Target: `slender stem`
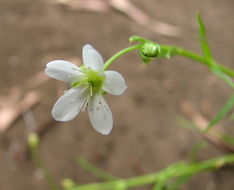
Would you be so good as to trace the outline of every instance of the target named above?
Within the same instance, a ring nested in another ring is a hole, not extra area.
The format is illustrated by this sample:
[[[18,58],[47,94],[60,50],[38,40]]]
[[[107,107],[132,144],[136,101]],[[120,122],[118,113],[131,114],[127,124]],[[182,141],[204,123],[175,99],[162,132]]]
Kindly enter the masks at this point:
[[[203,64],[208,66],[209,64],[209,63],[204,57],[200,56],[197,54],[190,51],[186,50],[182,48],[177,48],[176,51],[177,49],[177,54],[188,58],[199,62]]]
[[[229,76],[233,78],[234,78],[234,72],[233,70],[226,67],[217,63],[216,61],[212,59],[208,59],[199,55],[195,53],[179,47],[173,46],[160,45],[161,49],[168,50],[168,49],[172,49],[173,50],[173,54],[171,55],[180,55],[185,57],[199,62],[208,67],[215,66],[217,67],[223,72]],[[128,47],[118,52],[105,62],[104,66],[104,70],[107,70],[110,65],[117,59],[121,56],[131,51],[139,49],[142,47],[143,43],[141,43],[136,45]],[[147,41],[146,39],[145,41]],[[152,43],[154,43],[153,41]]]
[[[180,55],[185,57],[199,62],[209,67],[212,66],[216,66],[223,72],[229,76],[233,78],[234,76],[234,72],[233,70],[226,67],[217,63],[215,60],[209,59],[208,59],[197,54],[182,48],[178,47],[174,47],[161,45],[161,47],[165,49],[172,48],[173,48],[174,52],[174,55]]]
[[[40,160],[38,152],[38,148],[37,146],[35,147],[30,147],[32,159],[34,162],[37,168],[39,168],[43,173],[47,182],[48,182],[48,184],[51,190],[59,190],[58,186],[57,185],[47,169],[44,165],[42,161]]]
[[[141,49],[139,48],[143,45],[142,44],[138,44],[138,45],[131,46],[122,50],[118,52],[114,55],[108,60],[105,62],[104,66],[104,70],[108,70],[107,69],[116,59],[125,54],[131,51],[138,49]]]
[[[210,53],[208,57],[204,57],[180,47],[175,46],[171,46],[163,45],[160,44],[160,47],[164,52],[170,52],[170,56],[179,55],[183,56],[190,59],[197,61],[207,66],[208,67],[218,67],[222,72],[231,77],[234,78],[234,71],[231,69],[219,64],[213,59],[212,60],[211,55]],[[158,44],[154,42],[143,38],[144,37],[136,36],[129,37],[131,42],[137,41],[141,44],[147,43],[148,42],[154,44],[158,46],[159,44]]]
[[[230,69],[222,65],[219,65],[220,70],[227,74],[229,76],[233,78],[234,77],[234,73],[233,70]]]
[[[231,163],[234,163],[234,154],[229,154],[231,155],[227,155],[220,157],[204,161],[199,163],[194,163],[188,164],[181,162],[183,163],[178,163],[171,166],[160,172],[153,173],[127,179],[120,179],[108,182],[99,183],[95,183],[86,185],[78,186],[72,188],[69,190],[94,190],[92,189],[99,190],[109,190],[119,186],[127,188],[130,188],[154,183],[159,180],[162,176],[168,179],[176,178],[182,176],[190,176],[195,175],[195,174],[200,172],[214,170],[219,169],[224,166]]]

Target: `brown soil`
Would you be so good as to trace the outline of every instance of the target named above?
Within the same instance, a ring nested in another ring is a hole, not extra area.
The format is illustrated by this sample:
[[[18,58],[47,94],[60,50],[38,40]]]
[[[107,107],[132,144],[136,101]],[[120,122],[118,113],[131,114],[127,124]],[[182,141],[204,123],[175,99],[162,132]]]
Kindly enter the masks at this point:
[[[205,67],[198,63],[177,57],[168,60],[164,59],[158,59],[146,67],[142,67],[137,53],[130,53],[111,65],[111,69],[121,72],[126,79],[129,88],[123,96],[106,96],[114,117],[114,127],[112,133],[107,136],[103,136],[93,130],[89,122],[86,112],[82,113],[73,121],[51,125],[41,139],[40,154],[47,167],[58,182],[65,178],[70,178],[79,183],[95,182],[99,179],[89,174],[76,164],[75,159],[79,154],[104,170],[114,175],[125,178],[144,174],[162,169],[171,164],[180,160],[186,160],[193,146],[204,140],[198,133],[182,127],[178,120],[182,117],[186,117],[180,108],[184,101],[189,102],[202,114],[209,120],[224,103],[231,93],[231,89],[222,81],[213,76]],[[113,10],[102,13],[95,13],[71,10],[45,0],[0,0],[0,83],[1,95],[9,95],[11,87],[22,84],[39,71],[43,71],[47,62],[53,59],[80,60],[82,46],[87,43],[91,44],[107,59],[116,52],[128,45],[128,37],[137,34],[163,44],[174,44],[185,47],[196,52],[200,52],[196,28],[195,15],[196,11],[200,11],[204,19],[213,53],[218,62],[233,68],[234,54],[234,42],[233,33],[234,27],[233,16],[234,0],[198,0],[194,1],[182,0],[178,1],[172,0],[150,0],[146,1],[134,0],[135,4],[155,19],[172,24],[180,28],[185,34],[177,38],[171,38],[160,35],[136,23],[120,12]],[[20,119],[1,139],[0,148],[0,190],[45,190],[49,189],[46,183],[40,176],[33,163],[28,158],[17,162],[13,158],[15,148],[25,139],[26,130],[24,120]],[[195,177],[182,188],[192,190],[234,190],[234,170],[226,170],[218,172],[202,174]],[[37,88],[42,94],[42,102],[32,109],[39,125],[51,118],[50,111],[57,98],[57,83],[54,79]],[[209,145],[208,148],[200,152],[199,159],[206,159],[223,154],[219,150]],[[227,130],[234,135],[231,125]],[[142,187],[138,189],[150,189],[147,187]]]

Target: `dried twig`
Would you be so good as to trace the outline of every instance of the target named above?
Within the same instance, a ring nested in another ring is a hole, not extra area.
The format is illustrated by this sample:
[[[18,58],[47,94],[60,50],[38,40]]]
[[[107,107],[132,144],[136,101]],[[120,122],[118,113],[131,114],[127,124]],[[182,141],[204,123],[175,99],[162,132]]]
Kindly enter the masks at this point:
[[[11,127],[14,122],[22,116],[22,114],[28,110],[32,109],[32,107],[39,103],[39,102],[41,98],[39,93],[34,90],[30,90],[37,87],[48,81],[49,78],[42,72],[39,72],[28,79],[24,84],[17,86],[11,87],[8,95],[1,95],[0,98],[0,134],[1,134]],[[29,92],[24,92],[27,91]]]
[[[40,99],[40,95],[38,93],[34,91],[30,91],[23,96],[22,100],[17,100],[19,101],[14,100],[10,97],[5,97],[1,96],[0,99],[1,104],[0,105],[0,134],[4,132],[8,129],[9,129],[12,124],[22,115],[22,113],[29,109],[30,109],[38,103],[39,103]]]
[[[76,10],[86,10],[94,12],[105,12],[111,10],[111,8],[115,9],[131,18],[132,20],[141,25],[161,35],[172,37],[177,37],[182,35],[181,32],[180,28],[177,27],[165,22],[159,21],[156,20],[152,18],[128,0],[95,0],[97,1],[89,0],[56,0],[56,2],[64,5],[71,9]]]
[[[128,16],[137,23],[148,28],[148,29],[152,30],[157,33],[163,35],[172,37],[176,37],[181,35],[181,32],[179,28],[165,22],[159,21],[153,19],[145,13],[140,9],[134,5],[128,0],[110,0],[110,4],[113,8],[118,10],[119,11],[120,11]]]

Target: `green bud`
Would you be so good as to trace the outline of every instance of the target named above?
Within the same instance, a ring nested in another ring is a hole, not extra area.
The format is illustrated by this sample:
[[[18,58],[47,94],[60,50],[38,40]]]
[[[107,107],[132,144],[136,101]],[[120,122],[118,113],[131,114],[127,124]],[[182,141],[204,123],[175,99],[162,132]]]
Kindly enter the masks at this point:
[[[38,146],[40,140],[39,139],[38,135],[35,133],[30,133],[28,137],[28,143],[31,148],[34,148]]]
[[[142,46],[140,51],[143,56],[144,54],[144,57],[150,58],[157,57],[160,52],[160,46],[156,44],[150,42],[146,42],[146,44],[145,42],[143,46]]]
[[[141,59],[143,64],[149,64],[152,60],[152,58],[146,57],[140,50]]]
[[[65,189],[69,189],[73,187],[74,187],[75,184],[72,179],[67,178],[62,180],[62,185]]]
[[[215,167],[218,169],[222,167],[225,163],[225,160],[222,158],[221,158],[217,160],[215,164]]]
[[[125,181],[123,180],[121,180],[115,185],[114,190],[123,190],[127,189],[127,186]]]

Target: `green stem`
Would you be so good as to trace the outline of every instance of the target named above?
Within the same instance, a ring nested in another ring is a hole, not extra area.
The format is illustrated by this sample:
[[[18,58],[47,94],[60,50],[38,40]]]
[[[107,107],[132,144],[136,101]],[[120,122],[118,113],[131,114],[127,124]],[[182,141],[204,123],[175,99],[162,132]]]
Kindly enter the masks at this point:
[[[107,70],[110,65],[117,59],[121,56],[129,52],[134,50],[139,49],[141,48],[142,44],[138,44],[138,45],[131,46],[122,50],[118,52],[114,55],[108,60],[105,62],[104,66],[104,70]]]
[[[92,189],[99,190],[108,190],[113,189],[117,187],[121,187],[130,188],[154,183],[163,177],[169,180],[169,179],[176,178],[182,176],[191,176],[197,173],[205,171],[215,170],[220,168],[227,164],[234,163],[234,154],[229,154],[231,155],[226,155],[218,158],[212,159],[198,163],[193,163],[189,164],[183,163],[173,165],[160,172],[153,173],[127,179],[120,179],[108,182],[98,183],[89,184],[87,185],[77,186],[70,189],[68,190],[94,190]]]
[[[234,72],[233,70],[226,67],[217,63],[214,59],[210,58],[211,54],[207,53],[210,55],[208,57],[204,57],[180,47],[175,46],[171,46],[163,45],[160,44],[160,45],[161,50],[165,52],[170,52],[170,56],[180,55],[187,58],[194,60],[203,64],[210,68],[211,67],[216,67],[218,68],[224,73],[230,77],[234,78]],[[159,44],[158,44],[154,42],[143,38],[139,36],[134,36],[130,37],[130,42],[138,42],[143,45],[145,43],[150,43],[154,44],[158,46]]]
[[[161,45],[162,50],[163,48],[166,49],[173,48],[174,54],[175,55],[180,55],[190,59],[194,60],[203,64],[209,67],[212,66],[216,66],[223,72],[229,76],[233,78],[234,76],[234,71],[222,65],[218,64],[215,60],[209,59],[208,59],[197,54],[182,48],[178,47],[167,46]]]
[[[47,182],[48,182],[48,184],[51,190],[59,190],[59,189],[53,178],[51,176],[49,172],[45,166],[44,165],[42,161],[40,160],[38,152],[38,147],[36,146],[34,147],[30,146],[31,153],[32,159],[34,162],[37,168],[39,168],[43,173]]]
[[[172,49],[173,53],[172,55],[180,55],[184,57],[188,58],[201,63],[206,66],[209,67],[214,66],[212,67],[217,67],[224,73],[233,78],[234,78],[234,72],[233,70],[226,67],[217,63],[216,61],[212,59],[208,59],[199,55],[195,53],[179,47],[173,46],[160,45],[161,49],[167,51],[168,49]],[[121,56],[131,51],[136,50],[141,48],[144,43],[142,41],[141,43],[133,46],[128,47],[118,52],[105,62],[104,66],[104,70],[107,70],[110,65],[117,59]],[[148,40],[144,40],[145,42],[149,42]],[[154,43],[153,41],[152,43]]]

